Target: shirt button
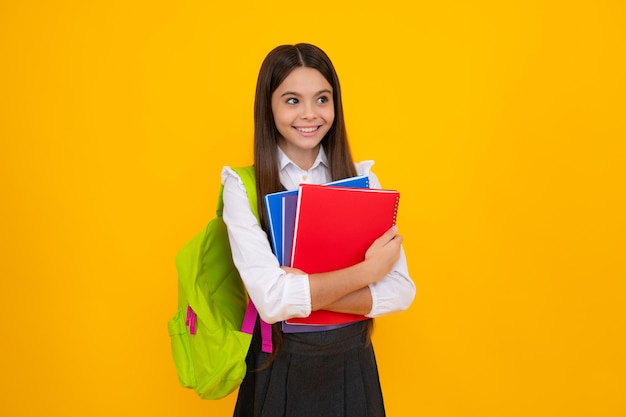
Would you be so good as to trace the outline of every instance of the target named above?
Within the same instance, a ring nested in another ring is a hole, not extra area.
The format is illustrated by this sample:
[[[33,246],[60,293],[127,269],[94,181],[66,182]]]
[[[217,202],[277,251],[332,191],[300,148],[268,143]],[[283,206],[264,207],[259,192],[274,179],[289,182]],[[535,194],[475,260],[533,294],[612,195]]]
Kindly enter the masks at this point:
[[[307,179],[307,175],[305,174],[306,175],[302,175],[302,181],[306,181]]]

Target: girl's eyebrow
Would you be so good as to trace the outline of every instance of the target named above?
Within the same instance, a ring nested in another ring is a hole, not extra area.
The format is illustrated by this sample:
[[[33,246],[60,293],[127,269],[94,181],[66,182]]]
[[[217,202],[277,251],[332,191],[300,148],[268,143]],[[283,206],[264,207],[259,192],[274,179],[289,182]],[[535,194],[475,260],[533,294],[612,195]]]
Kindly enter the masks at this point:
[[[288,91],[287,91],[280,95],[280,97],[281,97],[289,95],[298,96],[296,97],[301,97],[302,95],[296,92]],[[319,91],[314,95],[317,96],[325,93],[328,94],[332,94],[332,91],[331,91],[327,89],[324,89]]]

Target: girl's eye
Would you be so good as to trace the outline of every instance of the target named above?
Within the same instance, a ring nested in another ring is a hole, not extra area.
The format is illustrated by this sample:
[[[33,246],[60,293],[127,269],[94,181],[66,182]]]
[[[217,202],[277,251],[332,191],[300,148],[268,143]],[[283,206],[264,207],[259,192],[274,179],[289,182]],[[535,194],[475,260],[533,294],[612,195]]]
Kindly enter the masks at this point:
[[[327,96],[323,96],[319,97],[317,101],[319,102],[317,103],[327,103],[329,100]]]
[[[285,101],[289,104],[296,104],[298,103],[298,99],[296,98],[290,98]]]

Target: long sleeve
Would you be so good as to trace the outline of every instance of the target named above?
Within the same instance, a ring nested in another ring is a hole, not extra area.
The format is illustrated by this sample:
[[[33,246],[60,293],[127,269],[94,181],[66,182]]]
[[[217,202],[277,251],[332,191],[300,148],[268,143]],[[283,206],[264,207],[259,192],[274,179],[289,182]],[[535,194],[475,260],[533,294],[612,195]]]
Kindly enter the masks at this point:
[[[224,203],[223,218],[227,226],[234,263],[238,270],[249,294],[263,320],[270,323],[284,320],[291,317],[307,317],[311,311],[311,301],[308,275],[297,275],[285,273],[280,267],[277,260],[272,251],[266,234],[259,226],[250,206],[243,182],[232,169],[225,167],[222,172],[222,181],[224,186],[223,197]]]
[[[415,284],[409,275],[406,257],[403,248],[400,257],[388,275],[380,281],[369,285],[372,297],[372,310],[366,315],[369,317],[376,317],[391,313],[403,311],[409,308],[414,299],[416,292]],[[370,184],[370,188],[381,188],[380,182],[374,173],[370,171],[371,166],[374,162],[368,161],[361,164],[365,165],[359,170],[359,174],[369,176]]]

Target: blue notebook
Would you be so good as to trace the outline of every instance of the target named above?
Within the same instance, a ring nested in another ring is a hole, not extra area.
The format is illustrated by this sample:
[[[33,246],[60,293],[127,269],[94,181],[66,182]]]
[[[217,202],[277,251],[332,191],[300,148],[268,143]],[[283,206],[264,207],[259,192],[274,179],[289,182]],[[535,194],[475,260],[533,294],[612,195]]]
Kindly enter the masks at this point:
[[[286,266],[283,259],[283,196],[289,195],[293,195],[297,197],[298,191],[296,190],[269,194],[265,196],[265,204],[272,247],[273,251],[281,266]]]
[[[283,221],[284,217],[283,212],[283,197],[292,195],[297,197],[298,189],[291,191],[285,191],[268,194],[264,197],[271,242],[273,251],[277,258],[281,266],[290,266],[285,263],[283,241],[284,232],[283,229]],[[325,184],[328,185],[341,186],[359,188],[369,188],[369,179],[366,175],[362,175],[335,181]],[[295,223],[295,209],[293,210],[293,220]]]

